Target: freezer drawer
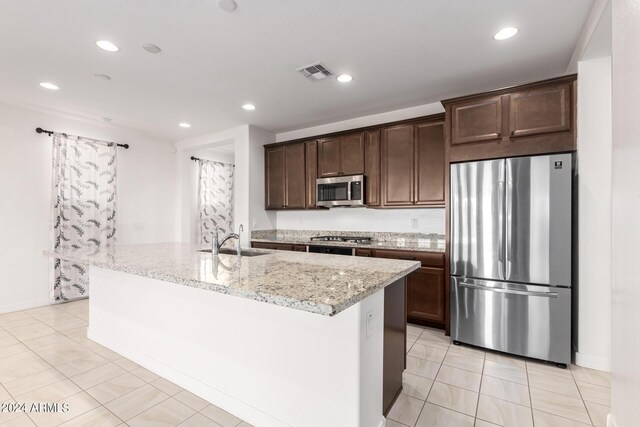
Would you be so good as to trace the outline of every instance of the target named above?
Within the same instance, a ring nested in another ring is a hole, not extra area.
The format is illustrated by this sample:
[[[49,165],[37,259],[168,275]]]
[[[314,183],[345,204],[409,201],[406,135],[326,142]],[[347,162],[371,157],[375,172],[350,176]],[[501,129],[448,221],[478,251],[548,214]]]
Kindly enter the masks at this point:
[[[560,363],[569,364],[571,359],[571,289],[480,280],[458,277],[451,277],[451,338],[460,342],[518,355]]]

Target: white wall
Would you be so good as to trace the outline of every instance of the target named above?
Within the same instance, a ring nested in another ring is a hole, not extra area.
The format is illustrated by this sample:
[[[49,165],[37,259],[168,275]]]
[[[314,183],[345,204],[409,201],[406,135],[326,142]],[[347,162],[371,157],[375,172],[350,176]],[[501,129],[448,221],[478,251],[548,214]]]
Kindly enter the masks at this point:
[[[613,273],[612,292],[612,410],[618,427],[629,427],[638,425],[638,403],[640,399],[640,340],[637,332],[640,321],[640,276],[638,272],[638,244],[640,240],[640,224],[638,220],[640,209],[640,99],[640,19],[640,2],[636,0],[613,0],[613,139],[613,195],[612,202],[613,247],[612,268]]]
[[[277,211],[276,218],[277,229],[320,230],[353,231],[394,232],[412,232],[445,234],[445,212],[443,208],[414,209],[377,209],[359,208],[357,209],[335,209],[316,211]],[[277,134],[275,139],[279,142],[385,123],[445,112],[441,103],[432,103],[419,106],[356,118]],[[418,228],[412,228],[412,219],[418,219]]]
[[[579,267],[578,288],[579,302],[577,307],[579,315],[576,360],[577,365],[610,371],[611,309],[611,184],[612,131],[611,104],[611,57],[606,57],[578,62],[578,163],[579,185]]]
[[[114,127],[88,123],[61,116],[0,104],[0,270],[4,276],[0,283],[0,313],[48,304],[49,259],[41,253],[50,248],[51,192],[52,139],[34,132],[37,127],[90,137],[131,144],[130,150],[118,150],[118,187],[117,236],[119,244],[172,241],[174,223],[173,156],[171,143]]]

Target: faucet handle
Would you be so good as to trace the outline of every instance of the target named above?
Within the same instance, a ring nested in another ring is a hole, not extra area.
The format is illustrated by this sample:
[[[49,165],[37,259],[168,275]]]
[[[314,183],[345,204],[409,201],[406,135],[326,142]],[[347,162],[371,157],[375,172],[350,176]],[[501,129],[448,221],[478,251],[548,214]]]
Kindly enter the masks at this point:
[[[241,253],[241,234],[243,231],[243,225],[241,224],[240,223],[238,231],[237,244],[237,254],[240,255]]]

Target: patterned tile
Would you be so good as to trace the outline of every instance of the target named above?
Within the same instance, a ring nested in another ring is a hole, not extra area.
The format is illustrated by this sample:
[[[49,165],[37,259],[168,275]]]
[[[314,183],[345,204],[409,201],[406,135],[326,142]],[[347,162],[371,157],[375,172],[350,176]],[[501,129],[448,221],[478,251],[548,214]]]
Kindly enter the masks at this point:
[[[445,365],[442,365],[438,373],[436,380],[443,383],[455,386],[476,392],[479,392],[482,375],[474,372]]]
[[[533,423],[532,412],[530,408],[484,395],[479,396],[477,418],[502,426],[525,427],[533,427]]]
[[[388,418],[409,426],[414,426],[419,416],[424,404],[422,400],[401,394],[396,401],[388,414]]]
[[[402,393],[409,396],[417,398],[425,401],[433,384],[433,380],[422,377],[405,372],[403,374],[403,386]]]
[[[449,426],[464,427],[474,427],[474,418],[470,416],[448,409],[426,402],[415,426],[418,427],[445,427]]]
[[[427,400],[428,402],[469,415],[475,415],[478,398],[478,393],[435,381],[432,387]]]

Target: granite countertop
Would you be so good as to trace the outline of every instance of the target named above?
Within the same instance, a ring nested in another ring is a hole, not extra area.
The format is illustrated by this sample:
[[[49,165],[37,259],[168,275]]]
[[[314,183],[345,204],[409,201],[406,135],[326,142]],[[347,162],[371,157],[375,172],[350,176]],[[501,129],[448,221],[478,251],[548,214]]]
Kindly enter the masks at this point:
[[[251,249],[267,255],[239,258],[235,255],[220,255],[213,257],[211,253],[199,252],[201,245],[177,243],[133,245],[118,246],[111,251],[93,252],[70,250],[57,250],[49,255],[61,259],[207,290],[255,300],[328,316],[337,314],[419,268],[420,262],[385,259]]]
[[[311,245],[323,246],[346,247],[369,249],[388,249],[393,250],[416,251],[445,253],[445,248],[444,239],[425,239],[409,240],[401,238],[387,241],[380,241],[374,240],[370,243],[338,242],[334,241],[312,241],[308,238],[276,237],[278,238],[252,238],[251,242],[278,243],[290,244]]]

